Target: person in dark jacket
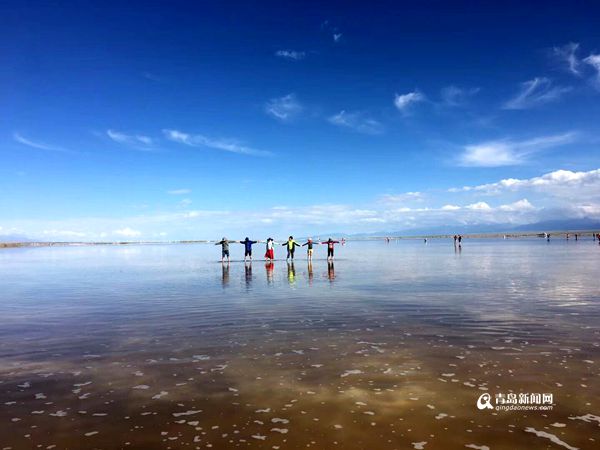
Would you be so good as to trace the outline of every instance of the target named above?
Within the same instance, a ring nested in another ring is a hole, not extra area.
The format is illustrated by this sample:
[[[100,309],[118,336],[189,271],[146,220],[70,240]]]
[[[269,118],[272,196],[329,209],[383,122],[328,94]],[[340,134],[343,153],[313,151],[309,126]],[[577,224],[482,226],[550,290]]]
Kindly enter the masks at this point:
[[[332,261],[334,257],[334,245],[338,243],[339,243],[339,241],[335,241],[330,238],[327,240],[329,241],[321,242],[321,244],[326,244],[327,246],[327,260],[331,259]]]
[[[246,237],[243,241],[239,241],[239,243],[243,244],[245,248],[244,261],[245,263],[248,256],[251,261],[252,259],[252,245],[259,242],[260,241],[253,241]]]

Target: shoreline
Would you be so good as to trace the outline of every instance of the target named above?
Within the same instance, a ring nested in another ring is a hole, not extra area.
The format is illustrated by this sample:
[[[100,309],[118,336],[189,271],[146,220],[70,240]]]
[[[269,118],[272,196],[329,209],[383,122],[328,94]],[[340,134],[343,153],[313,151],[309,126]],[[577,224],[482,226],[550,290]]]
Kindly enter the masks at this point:
[[[59,241],[4,242],[0,241],[0,249],[7,248],[51,247],[56,246],[62,247],[69,246],[109,246],[132,245],[167,245],[190,244],[206,244],[214,242],[209,240],[178,240],[176,241],[116,241],[112,242],[108,241],[91,242]],[[529,238],[536,237],[543,238],[545,233],[551,234],[555,239],[561,237],[565,240],[568,233],[573,240],[576,233],[579,237],[591,237],[598,231],[590,230],[552,230],[545,232],[536,231],[534,232],[521,232],[503,233],[499,232],[489,233],[478,233],[462,234],[463,239],[495,239],[504,238],[508,239]],[[408,236],[404,235],[390,236],[350,237],[345,237],[346,242],[355,241],[375,241],[388,239],[393,240],[442,239],[451,239],[455,234],[438,234],[436,235],[420,235]]]

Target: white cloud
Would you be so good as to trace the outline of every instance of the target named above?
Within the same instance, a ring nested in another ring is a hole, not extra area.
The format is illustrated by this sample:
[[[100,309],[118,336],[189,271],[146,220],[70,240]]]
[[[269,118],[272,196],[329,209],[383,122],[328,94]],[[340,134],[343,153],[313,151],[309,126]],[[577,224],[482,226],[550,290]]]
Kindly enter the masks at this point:
[[[295,94],[292,93],[281,97],[270,99],[265,105],[265,112],[281,121],[289,121],[296,117],[302,110],[302,106],[297,99]]]
[[[418,91],[414,91],[405,94],[399,95],[401,94],[395,94],[394,104],[398,110],[402,112],[406,112],[411,106],[417,103],[425,101],[425,96]]]
[[[68,153],[73,153],[68,150],[61,147],[55,146],[40,142],[34,141],[24,137],[20,134],[15,132],[13,135],[14,140],[19,143],[36,149],[48,151]]]
[[[600,87],[600,54],[590,54],[589,56],[584,59],[584,62],[589,65],[593,67],[596,71],[595,79],[594,80],[595,84],[599,89]]]
[[[478,167],[497,167],[502,166],[517,165],[525,163],[531,155],[541,150],[549,148],[573,143],[577,138],[577,133],[572,132],[555,135],[545,136],[522,141],[512,141],[508,140],[492,141],[466,146],[463,152],[458,159],[458,164],[463,166]]]
[[[455,211],[461,209],[460,206],[449,204],[445,205],[440,209],[443,211]]]
[[[577,51],[580,44],[571,42],[561,47],[554,47],[552,50],[554,56],[561,62],[567,64],[568,71],[575,75],[580,75],[580,68],[581,62],[577,56]]]
[[[192,204],[192,200],[188,198],[183,198],[179,203],[180,206],[185,207],[190,206]]]
[[[425,198],[423,192],[413,191],[411,192],[407,192],[399,194],[386,194],[381,196],[380,200],[384,203],[397,203],[411,201],[421,201]]]
[[[188,194],[192,192],[191,189],[183,188],[179,189],[175,189],[167,191],[168,194],[173,195],[183,195]]]
[[[543,77],[536,77],[534,79],[521,83],[521,88],[517,95],[506,102],[503,106],[504,109],[517,110],[527,109],[539,106],[551,102],[559,100],[565,94],[573,89],[567,86],[554,86],[550,79]]]
[[[137,237],[141,236],[141,232],[128,227],[125,227],[125,228],[114,230],[114,234],[119,236],[131,238]]]
[[[498,209],[502,211],[514,212],[518,212],[531,211],[537,209],[526,199],[522,199],[510,204],[501,205]]]
[[[333,39],[335,43],[339,42],[342,38],[343,34],[341,33],[334,33],[333,35]]]
[[[489,211],[492,209],[486,202],[480,201],[475,203],[465,206],[466,209],[475,210],[485,211]]]
[[[441,93],[442,105],[450,107],[457,107],[464,106],[470,98],[481,90],[478,88],[461,88],[456,86],[450,85],[442,88]]]
[[[358,112],[347,112],[343,110],[338,113],[328,118],[328,121],[333,124],[339,126],[349,128],[361,133],[374,135],[383,133],[384,129],[382,124],[376,120],[365,116]]]
[[[297,61],[300,60],[304,59],[306,57],[306,53],[302,51],[288,50],[279,50],[275,52],[275,55],[284,59],[293,60]]]
[[[84,232],[69,230],[51,229],[49,230],[43,230],[42,233],[44,236],[49,237],[56,239],[80,239],[88,237],[87,233]]]
[[[128,134],[108,129],[106,133],[111,140],[120,144],[132,147],[139,150],[151,150],[154,144],[153,139],[149,137],[144,135],[132,134]]]
[[[194,147],[207,147],[229,152],[254,156],[270,156],[273,154],[267,151],[261,150],[246,146],[236,139],[226,138],[210,138],[200,134],[192,135],[178,130],[164,129],[163,132],[166,138],[174,142]]]
[[[592,199],[600,197],[600,169],[578,172],[562,169],[547,173],[541,176],[524,179],[519,179],[511,178],[503,179],[498,182],[472,186],[467,186],[457,189],[455,189],[451,192],[467,192],[471,191],[484,192],[490,194],[498,194],[507,191],[515,191],[529,189],[543,193],[551,194],[554,196],[572,198],[574,202],[580,199]]]

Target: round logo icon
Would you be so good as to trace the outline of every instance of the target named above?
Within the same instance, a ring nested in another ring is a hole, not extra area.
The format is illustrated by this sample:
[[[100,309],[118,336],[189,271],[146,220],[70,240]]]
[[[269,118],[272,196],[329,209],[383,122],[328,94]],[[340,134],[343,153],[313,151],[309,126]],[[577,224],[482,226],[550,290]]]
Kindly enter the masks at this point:
[[[493,409],[493,407],[491,404],[491,395],[488,393],[484,393],[478,398],[477,403],[477,407],[479,410],[488,409]]]

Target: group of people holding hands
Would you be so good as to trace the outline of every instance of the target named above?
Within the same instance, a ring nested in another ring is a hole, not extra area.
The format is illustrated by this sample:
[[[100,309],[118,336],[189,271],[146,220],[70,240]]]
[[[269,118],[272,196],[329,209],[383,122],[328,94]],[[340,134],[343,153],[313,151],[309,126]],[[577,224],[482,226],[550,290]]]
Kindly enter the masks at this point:
[[[244,256],[244,263],[248,258],[252,261],[252,245],[264,242],[266,245],[266,251],[264,256],[267,261],[275,260],[274,251],[275,244],[287,247],[287,255],[286,260],[293,260],[296,247],[302,247],[307,246],[307,259],[312,260],[314,245],[327,245],[327,260],[333,260],[334,256],[334,246],[340,242],[331,238],[323,242],[314,242],[310,237],[304,244],[299,244],[294,240],[293,236],[289,236],[288,240],[283,243],[275,242],[273,238],[269,238],[265,241],[256,240],[256,241],[251,240],[247,237],[241,241],[228,240],[225,236],[221,241],[214,243],[222,246],[222,262],[230,260],[229,243],[236,243],[243,244],[245,249]],[[344,244],[344,239],[341,243]]]

